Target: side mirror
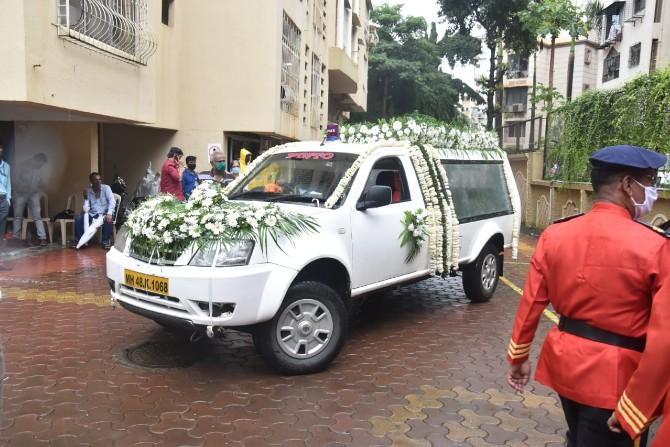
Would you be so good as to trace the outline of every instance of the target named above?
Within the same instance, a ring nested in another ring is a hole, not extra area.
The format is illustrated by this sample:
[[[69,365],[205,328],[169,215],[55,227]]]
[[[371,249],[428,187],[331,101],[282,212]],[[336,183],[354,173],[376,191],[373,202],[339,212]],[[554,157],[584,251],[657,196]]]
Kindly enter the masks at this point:
[[[392,189],[388,186],[375,185],[370,188],[367,193],[363,195],[361,199],[357,202],[356,207],[357,210],[362,211],[373,208],[383,207],[392,203]]]

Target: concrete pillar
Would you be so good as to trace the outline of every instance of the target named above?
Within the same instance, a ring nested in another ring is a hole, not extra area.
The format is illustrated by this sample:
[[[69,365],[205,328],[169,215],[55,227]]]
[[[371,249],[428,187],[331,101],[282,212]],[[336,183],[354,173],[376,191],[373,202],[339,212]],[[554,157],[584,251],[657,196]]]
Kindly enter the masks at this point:
[[[336,13],[336,48],[344,48],[345,14],[344,0],[337,0]]]

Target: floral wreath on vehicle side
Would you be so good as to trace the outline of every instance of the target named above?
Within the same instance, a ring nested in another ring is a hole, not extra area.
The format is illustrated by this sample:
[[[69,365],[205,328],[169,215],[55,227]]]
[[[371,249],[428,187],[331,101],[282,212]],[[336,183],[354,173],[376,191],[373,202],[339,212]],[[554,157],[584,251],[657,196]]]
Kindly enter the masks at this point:
[[[401,240],[401,248],[408,244],[409,248],[409,252],[405,260],[406,263],[410,263],[418,254],[424,241],[428,236],[428,224],[427,226],[428,215],[424,209],[419,209],[415,211],[405,211],[403,221],[403,230],[398,238]]]
[[[491,158],[503,156],[504,152],[499,148],[497,135],[480,127],[453,127],[437,120],[426,117],[417,117],[409,116],[390,120],[380,120],[375,123],[362,123],[343,126],[341,132],[341,141],[348,143],[375,143],[386,140],[408,141],[417,147],[427,148],[431,146],[438,147],[442,150],[446,150],[458,152],[471,151],[479,152],[483,158]],[[513,219],[512,244],[512,258],[517,259],[521,217],[520,203],[514,199],[517,188],[513,173],[509,164],[504,164],[505,179],[512,205]],[[437,163],[431,162],[431,180],[435,181],[441,178],[444,183],[448,185],[448,180],[438,157],[436,157]],[[454,246],[448,251],[446,247],[442,250],[451,260],[452,267],[457,269],[458,246]],[[454,212],[454,218],[442,218],[442,224],[454,226],[454,220],[457,228],[458,223]],[[451,191],[447,188],[448,197],[446,202],[451,204]],[[451,236],[455,245],[459,243],[460,238]],[[432,195],[424,193],[424,197],[429,197],[433,201]],[[446,231],[447,235],[453,231]],[[449,215],[443,211],[443,215]],[[423,186],[421,190],[426,191]]]
[[[333,193],[326,201],[324,207],[329,208],[335,207],[348,189],[353,179],[361,167],[373,153],[381,148],[396,147],[407,148],[418,179],[426,208],[426,223],[428,230],[428,239],[431,252],[431,272],[443,277],[449,276],[458,268],[460,251],[459,242],[460,236],[458,219],[452,205],[448,179],[446,172],[442,166],[437,151],[430,145],[417,145],[411,146],[409,141],[379,141],[374,143],[370,143],[367,149],[361,153],[339,182]],[[420,249],[425,240],[416,241],[416,246]],[[409,263],[417,255],[418,251],[408,260]]]

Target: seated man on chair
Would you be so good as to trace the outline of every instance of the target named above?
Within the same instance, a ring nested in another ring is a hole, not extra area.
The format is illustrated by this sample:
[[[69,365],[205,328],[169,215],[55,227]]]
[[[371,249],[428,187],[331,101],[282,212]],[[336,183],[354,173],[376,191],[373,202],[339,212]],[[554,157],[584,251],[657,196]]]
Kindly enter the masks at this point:
[[[88,200],[89,204],[88,216],[81,214],[75,218],[75,226],[77,241],[81,238],[84,232],[84,217],[88,218],[90,223],[99,216],[104,215],[104,222],[102,228],[102,244],[105,249],[111,248],[111,237],[113,229],[113,216],[116,206],[116,202],[110,186],[102,183],[100,173],[92,172],[89,177],[91,183],[89,187],[84,190],[84,200]]]

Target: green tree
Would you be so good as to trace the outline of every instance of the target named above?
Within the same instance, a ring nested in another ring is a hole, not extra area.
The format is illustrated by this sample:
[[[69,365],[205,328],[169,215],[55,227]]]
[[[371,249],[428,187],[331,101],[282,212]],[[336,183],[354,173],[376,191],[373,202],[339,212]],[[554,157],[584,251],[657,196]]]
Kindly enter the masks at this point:
[[[464,63],[475,63],[482,50],[482,40],[473,36],[473,30],[482,29],[484,33],[484,43],[489,51],[489,76],[480,81],[487,100],[487,127],[492,130],[496,114],[495,97],[497,91],[500,98],[502,82],[506,68],[501,62],[500,48],[503,46],[510,49],[514,49],[517,54],[530,54],[535,38],[521,23],[518,13],[527,7],[529,0],[438,0],[441,15],[446,19],[449,25],[447,33],[441,42],[445,57],[453,64],[457,61]]]
[[[460,94],[467,94],[476,100],[481,98],[475,91],[459,80],[453,78],[440,70],[443,52],[434,23],[429,27],[425,19],[421,17],[403,17],[401,13],[402,5],[381,5],[372,12],[372,20],[379,25],[379,44],[370,52],[369,67],[369,82],[368,111],[363,114],[353,114],[353,121],[372,120],[417,112],[443,120],[453,120],[458,114],[457,106]]]

